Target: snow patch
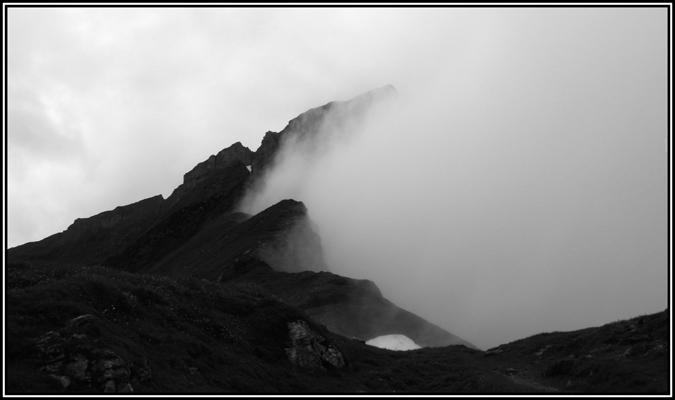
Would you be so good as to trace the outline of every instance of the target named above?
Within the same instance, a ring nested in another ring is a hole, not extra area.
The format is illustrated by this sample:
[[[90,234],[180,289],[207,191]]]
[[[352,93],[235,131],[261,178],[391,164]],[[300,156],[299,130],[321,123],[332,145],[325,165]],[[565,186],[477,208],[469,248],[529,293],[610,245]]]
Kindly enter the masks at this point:
[[[250,173],[252,170],[252,169],[251,165],[247,165],[246,167],[249,171]]]
[[[390,335],[385,335],[374,338],[367,341],[366,344],[372,346],[391,350],[402,351],[413,350],[422,348],[414,342],[414,341],[407,337],[403,335],[397,334],[392,334]]]

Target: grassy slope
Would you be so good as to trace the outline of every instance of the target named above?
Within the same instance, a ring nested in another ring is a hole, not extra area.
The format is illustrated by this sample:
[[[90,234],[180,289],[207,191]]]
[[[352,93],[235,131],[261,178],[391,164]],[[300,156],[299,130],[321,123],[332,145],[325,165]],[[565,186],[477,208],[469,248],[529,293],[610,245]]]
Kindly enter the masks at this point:
[[[129,363],[146,358],[152,369],[152,378],[134,387],[135,393],[253,393],[500,393],[543,392],[548,390],[577,391],[607,390],[649,392],[664,391],[670,375],[664,350],[643,342],[631,346],[619,344],[639,331],[622,330],[629,320],[609,326],[565,333],[542,334],[502,346],[504,352],[495,356],[461,346],[422,349],[409,352],[396,352],[374,348],[329,332],[313,322],[301,311],[283,302],[254,284],[222,284],[191,278],[174,278],[129,273],[113,269],[41,262],[6,265],[6,393],[60,392],[42,371],[35,347],[35,339],[49,331],[66,332],[65,323],[82,314],[93,314],[97,319],[85,332],[91,345],[108,347]],[[323,372],[308,372],[292,367],[285,355],[288,337],[287,322],[306,320],[318,332],[331,339],[347,361],[345,369]],[[621,369],[583,362],[555,366],[569,352],[582,355],[608,340],[623,348],[643,346],[633,357],[625,357]],[[640,327],[661,344],[668,330],[667,313],[649,315]],[[67,389],[72,393],[100,393],[100,387],[83,384]],[[534,353],[548,344],[552,345],[537,365]],[[524,373],[534,365],[551,376]],[[582,381],[566,387],[570,376]],[[626,373],[637,378],[633,381],[622,378]],[[588,366],[596,373],[590,379]]]
[[[670,367],[670,326],[669,309],[658,313],[640,316],[607,324],[600,327],[595,327],[569,332],[559,332],[543,333],[496,347],[503,352],[494,356],[495,360],[509,365],[517,371],[517,376],[524,379],[533,379],[571,392],[630,393],[663,393],[669,390],[671,372]]]

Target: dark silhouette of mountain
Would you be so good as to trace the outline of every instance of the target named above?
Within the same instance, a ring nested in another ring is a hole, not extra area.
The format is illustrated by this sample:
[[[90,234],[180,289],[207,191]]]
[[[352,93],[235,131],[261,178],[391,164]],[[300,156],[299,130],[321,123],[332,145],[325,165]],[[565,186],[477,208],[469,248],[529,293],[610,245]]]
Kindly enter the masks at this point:
[[[10,249],[8,254],[11,260],[39,260],[62,261],[87,265],[98,264],[135,273],[156,273],[171,276],[185,275],[220,282],[249,280],[276,283],[265,288],[307,312],[334,332],[367,340],[385,334],[404,334],[426,346],[443,346],[453,344],[473,345],[384,299],[374,282],[359,281],[329,273],[319,274],[313,272],[327,271],[320,239],[313,229],[304,204],[293,200],[284,200],[253,216],[236,211],[235,207],[245,191],[253,185],[272,164],[282,142],[291,139],[320,146],[323,125],[330,124],[331,133],[349,134],[352,126],[363,121],[373,104],[396,94],[396,90],[389,85],[347,101],[330,103],[310,110],[291,120],[280,133],[267,132],[259,149],[255,153],[238,142],[203,161],[183,176],[185,181],[165,200],[158,196],[83,219],[79,219],[64,232],[41,241]],[[278,274],[282,272],[298,273],[303,271],[313,271],[305,274]]]
[[[280,150],[300,143],[308,156],[321,157],[326,125],[333,135],[349,136],[374,105],[397,94],[390,84],[347,101],[333,102],[310,110],[291,120],[281,132],[267,132],[255,153],[238,142],[195,166],[167,199],[157,196],[75,221],[66,231],[7,250],[7,387],[9,392],[126,393],[206,392],[526,392],[611,391],[658,392],[668,391],[668,312],[642,317],[634,328],[613,327],[532,337],[484,353],[467,341],[384,299],[375,282],[340,276],[331,272],[324,259],[321,240],[301,199],[285,199],[252,216],[238,210],[243,197],[257,186],[274,167]],[[394,352],[365,345],[366,340],[389,334],[403,334],[425,348],[409,352]],[[624,367],[618,375],[609,368],[618,363]],[[623,379],[625,373],[635,374],[630,382]]]

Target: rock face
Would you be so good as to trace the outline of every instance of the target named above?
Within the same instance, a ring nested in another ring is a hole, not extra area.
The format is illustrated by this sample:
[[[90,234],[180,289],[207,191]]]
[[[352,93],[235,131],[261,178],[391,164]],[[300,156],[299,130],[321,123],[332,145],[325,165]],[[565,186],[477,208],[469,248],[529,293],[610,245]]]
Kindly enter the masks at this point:
[[[403,334],[422,346],[443,346],[451,344],[471,344],[395,305],[384,298],[373,282],[355,280],[327,273],[321,242],[302,202],[286,199],[252,216],[235,210],[238,203],[271,166],[285,146],[297,145],[310,156],[320,156],[327,139],[348,137],[373,108],[382,101],[397,96],[393,86],[385,86],[347,101],[336,101],[311,109],[291,120],[281,132],[267,132],[255,153],[238,142],[201,162],[185,175],[183,181],[166,200],[157,196],[84,219],[79,219],[66,231],[43,240],[8,250],[7,257],[10,263],[35,258],[92,265],[97,264],[132,272],[194,277],[221,282],[244,280],[265,286],[267,290],[306,312],[312,319],[323,324],[332,332],[365,340],[387,334]],[[117,391],[127,383],[115,381]],[[71,372],[76,375],[77,362]]]
[[[212,203],[203,204],[197,203],[184,209],[154,227],[117,259],[108,260],[109,265],[140,272],[159,273],[176,276],[184,273],[189,268],[191,276],[212,280],[227,280],[239,274],[238,268],[246,264],[247,259],[266,260],[265,266],[279,271],[294,272],[301,270],[322,271],[328,270],[323,258],[320,238],[312,229],[304,204],[293,200],[284,200],[253,216],[242,213],[228,211],[223,202],[227,203],[227,197],[223,198]]]
[[[58,332],[49,332],[36,339],[35,344],[38,351],[42,358],[42,370],[57,382],[64,390],[68,390],[72,385],[96,388],[103,393],[133,393],[132,381],[136,384],[149,380],[152,376],[150,367],[145,359],[135,363],[129,367],[125,361],[113,351],[103,346],[97,340],[91,340],[85,332],[97,323],[95,317],[87,314],[73,319],[67,323],[65,328]]]
[[[253,248],[253,254],[272,267],[274,270],[288,272],[313,271],[327,271],[329,267],[325,264],[320,238],[312,228],[312,222],[307,215],[307,209],[302,202],[287,199],[280,202],[258,214],[242,224],[242,228],[249,226],[257,226],[251,230],[259,234],[258,245]]]
[[[114,255],[119,253],[136,240],[161,217],[165,202],[162,196],[158,195],[129,205],[116,207],[114,210],[106,211],[88,218],[78,218],[66,231],[55,234],[41,241],[29,243],[8,250],[8,256],[15,260],[28,259],[39,259],[54,260],[84,264],[97,264]]]
[[[352,123],[361,119],[373,105],[382,100],[396,96],[396,90],[390,84],[347,101],[336,101],[310,110],[289,121],[288,125],[279,133],[267,131],[259,148],[253,152],[238,142],[210,157],[196,166],[184,175],[184,180],[165,201],[160,195],[90,217],[77,219],[66,231],[51,236],[39,242],[29,243],[8,250],[8,256],[14,261],[37,259],[55,260],[85,264],[119,264],[108,259],[127,259],[130,253],[137,253],[141,247],[147,248],[148,240],[160,240],[159,246],[178,246],[197,232],[204,221],[215,208],[222,213],[228,207],[232,209],[234,204],[273,162],[283,144],[289,141],[303,141],[310,149],[320,145],[323,125],[329,124],[336,130],[347,130]],[[175,230],[166,231],[167,226],[175,226],[175,222],[185,217],[186,211],[196,216],[187,231],[181,230],[178,240],[166,239],[176,236]],[[154,253],[150,258],[162,258]]]
[[[277,235],[274,241],[266,243],[258,248],[257,253],[260,258],[276,270],[288,272],[315,271],[327,271],[328,267],[325,263],[321,244],[321,240],[319,236],[312,227],[312,222],[306,215],[302,218],[297,219],[293,225],[289,226],[288,230]]]
[[[260,176],[268,164],[272,162],[281,142],[282,135],[277,132],[269,131],[265,133],[260,146],[256,151],[252,164],[252,173],[256,176]]]
[[[328,368],[341,368],[345,366],[345,362],[343,356],[327,339],[313,331],[305,321],[299,320],[295,322],[288,323],[289,337],[291,346],[286,349],[286,353],[290,362],[302,368],[312,370],[325,370]]]
[[[82,236],[95,234],[102,230],[114,227],[122,222],[134,219],[147,218],[156,215],[161,211],[161,207],[164,200],[161,194],[129,205],[116,207],[114,210],[103,212],[89,218],[79,218],[63,233],[62,241],[70,241],[81,238]]]
[[[373,90],[347,101],[334,101],[320,107],[311,109],[291,120],[280,133],[268,131],[265,135],[260,146],[255,153],[252,165],[252,175],[254,179],[262,176],[267,169],[273,165],[276,156],[281,148],[288,143],[295,145],[301,142],[307,152],[321,152],[321,146],[325,143],[326,135],[349,135],[354,127],[363,120],[372,107],[379,102],[396,97],[397,93],[396,89],[389,84],[383,87]]]
[[[221,171],[230,166],[233,162],[237,161],[241,162],[245,165],[252,165],[254,152],[238,142],[210,157],[196,166],[190,171],[184,175],[184,185],[188,188],[194,187],[209,174],[216,171]]]

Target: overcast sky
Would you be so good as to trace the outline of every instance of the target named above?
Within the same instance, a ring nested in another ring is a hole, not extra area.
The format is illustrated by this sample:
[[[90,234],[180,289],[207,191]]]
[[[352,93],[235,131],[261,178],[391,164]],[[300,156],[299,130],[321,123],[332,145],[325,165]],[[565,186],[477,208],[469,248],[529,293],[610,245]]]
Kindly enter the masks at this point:
[[[318,226],[335,273],[374,280],[390,300],[484,349],[541,332],[578,329],[663,310],[668,305],[667,102],[667,8],[315,9],[9,8],[8,12],[7,67],[8,124],[7,221],[9,248],[65,230],[75,220],[159,194],[167,198],[194,165],[238,141],[255,151],[267,130],[279,131],[298,114],[333,100],[344,100],[389,83],[397,88],[400,101],[395,115],[380,119],[351,146],[337,151],[320,166],[321,178],[308,178],[304,201]]]

